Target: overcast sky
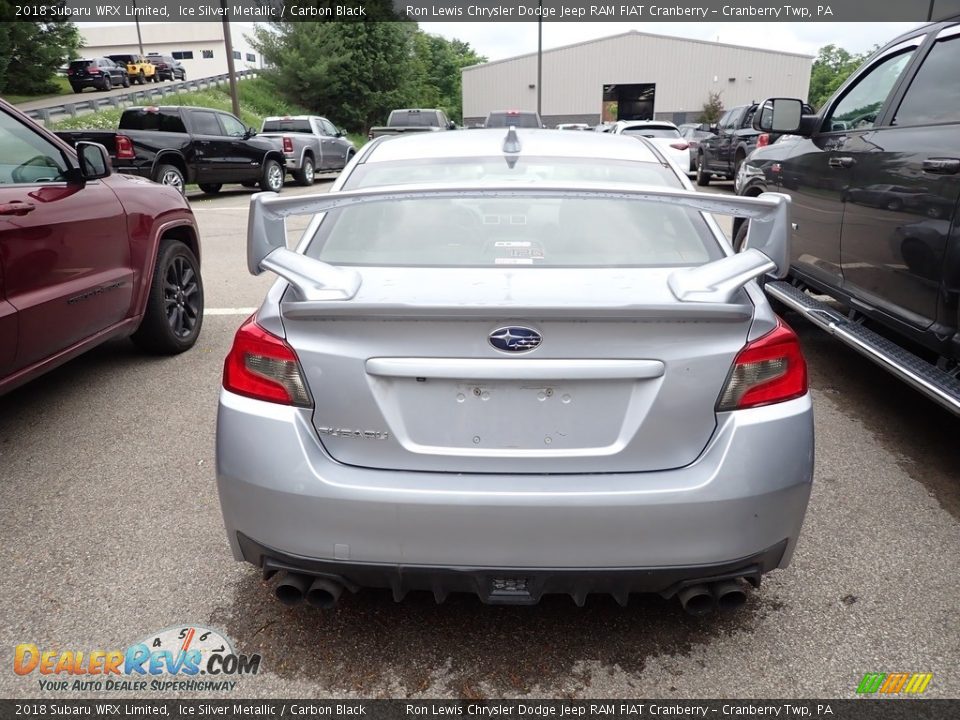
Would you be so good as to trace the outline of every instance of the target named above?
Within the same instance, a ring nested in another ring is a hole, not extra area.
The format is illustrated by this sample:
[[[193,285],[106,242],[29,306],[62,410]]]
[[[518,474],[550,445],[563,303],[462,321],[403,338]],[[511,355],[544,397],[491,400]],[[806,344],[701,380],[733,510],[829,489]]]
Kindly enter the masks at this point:
[[[627,23],[605,22],[588,23],[568,22],[543,22],[543,42],[546,49],[635,30],[643,32],[692,38],[813,55],[824,45],[835,44],[853,52],[864,52],[922,23],[822,23],[818,22],[724,23],[665,22],[649,23]],[[426,32],[466,41],[481,54],[494,60],[537,51],[537,22],[486,22],[430,23],[419,22],[420,28]]]

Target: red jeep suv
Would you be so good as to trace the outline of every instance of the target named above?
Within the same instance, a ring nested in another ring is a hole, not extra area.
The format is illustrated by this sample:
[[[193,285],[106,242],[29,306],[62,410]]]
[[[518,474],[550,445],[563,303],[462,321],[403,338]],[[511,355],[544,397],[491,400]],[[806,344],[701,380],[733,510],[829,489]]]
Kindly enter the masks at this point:
[[[0,101],[0,348],[0,395],[110,338],[127,335],[149,352],[171,354],[185,351],[195,344],[202,325],[203,291],[199,263],[199,232],[188,203],[176,190],[138,178],[111,174],[110,161],[102,145],[79,142],[75,150],[4,102]]]

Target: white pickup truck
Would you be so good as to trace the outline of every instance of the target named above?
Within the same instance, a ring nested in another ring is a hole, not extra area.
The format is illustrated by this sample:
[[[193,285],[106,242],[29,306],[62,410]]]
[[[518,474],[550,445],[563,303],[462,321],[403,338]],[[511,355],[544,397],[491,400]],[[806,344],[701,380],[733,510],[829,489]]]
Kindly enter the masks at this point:
[[[284,154],[286,169],[299,185],[312,185],[316,173],[336,171],[343,169],[356,152],[356,148],[343,131],[325,118],[318,116],[299,115],[295,116],[277,116],[265,118],[259,136],[272,140]]]

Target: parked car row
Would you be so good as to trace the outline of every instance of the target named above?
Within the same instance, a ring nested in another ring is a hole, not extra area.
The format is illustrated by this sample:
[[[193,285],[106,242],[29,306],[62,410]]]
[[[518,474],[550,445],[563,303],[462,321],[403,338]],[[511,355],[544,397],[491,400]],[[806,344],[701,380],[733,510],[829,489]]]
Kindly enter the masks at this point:
[[[169,55],[151,53],[146,56],[131,54],[118,54],[101,57],[78,59],[70,62],[66,71],[67,78],[74,92],[78,93],[89,87],[102,90],[109,90],[115,87],[128,87],[134,83],[159,82],[163,80],[186,80],[186,71],[181,62]]]
[[[97,142],[106,149],[116,172],[140,176],[175,188],[183,195],[189,183],[196,183],[205,194],[217,194],[225,184],[236,183],[273,192],[281,192],[288,171],[299,184],[312,184],[316,171],[329,172],[343,169],[356,152],[352,144],[327,118],[308,116],[266,118],[261,134],[230,113],[210,108],[182,106],[147,106],[127,109],[122,113],[117,131],[93,130],[60,131],[58,136],[72,145],[82,142]]]

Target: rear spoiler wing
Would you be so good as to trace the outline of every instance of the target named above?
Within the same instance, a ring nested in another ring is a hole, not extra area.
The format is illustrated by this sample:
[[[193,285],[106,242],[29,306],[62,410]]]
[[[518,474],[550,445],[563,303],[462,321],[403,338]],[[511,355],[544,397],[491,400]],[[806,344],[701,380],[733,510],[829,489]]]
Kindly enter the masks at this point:
[[[290,250],[286,248],[286,219],[291,216],[311,215],[364,204],[418,199],[507,198],[577,198],[670,203],[708,213],[741,217],[750,220],[744,251],[701,266],[677,270],[668,278],[671,291],[681,301],[727,302],[737,290],[750,280],[766,273],[778,278],[785,277],[789,268],[789,197],[779,193],[765,193],[755,198],[732,197],[671,188],[594,184],[573,188],[568,185],[539,183],[535,185],[500,184],[420,185],[392,186],[300,196],[284,196],[262,191],[252,197],[249,214],[247,249],[248,270],[254,275],[270,270],[287,280],[303,301],[348,300],[355,296],[361,284],[360,274],[354,270],[331,265]]]

